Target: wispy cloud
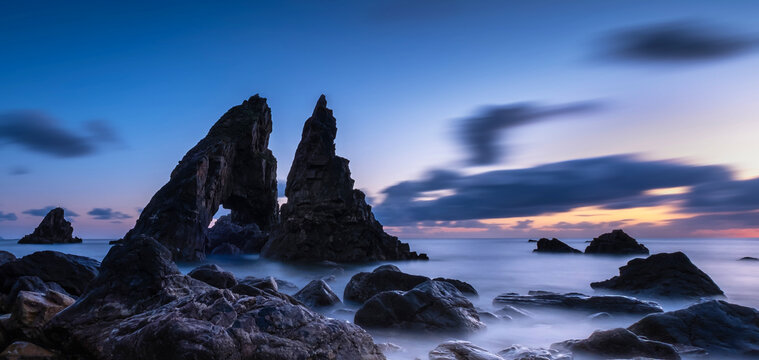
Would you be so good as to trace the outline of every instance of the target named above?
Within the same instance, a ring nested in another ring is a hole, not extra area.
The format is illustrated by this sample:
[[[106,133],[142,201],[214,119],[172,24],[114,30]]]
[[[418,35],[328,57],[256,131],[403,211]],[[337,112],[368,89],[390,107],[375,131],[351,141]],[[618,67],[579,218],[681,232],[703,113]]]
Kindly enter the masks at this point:
[[[32,209],[26,210],[21,213],[34,216],[45,217],[50,211],[59,206],[51,206],[53,205],[38,209]],[[80,216],[75,212],[65,208],[63,208],[66,217],[75,217]]]
[[[95,208],[90,211],[87,214],[98,220],[115,220],[132,218],[132,216],[123,213],[118,211],[114,211],[110,208]]]
[[[0,222],[5,221],[13,221],[17,220],[17,215],[16,217],[15,213],[5,213],[1,211],[0,212]]]

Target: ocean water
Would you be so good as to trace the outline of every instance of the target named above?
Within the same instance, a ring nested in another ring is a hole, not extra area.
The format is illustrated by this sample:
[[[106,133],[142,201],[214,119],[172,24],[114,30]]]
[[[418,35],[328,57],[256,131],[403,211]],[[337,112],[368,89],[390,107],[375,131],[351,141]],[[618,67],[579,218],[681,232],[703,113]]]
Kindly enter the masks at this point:
[[[351,276],[360,271],[370,271],[383,263],[393,263],[407,273],[458,279],[472,284],[479,291],[479,296],[471,299],[475,306],[487,311],[495,311],[500,308],[492,305],[493,298],[501,293],[514,292],[525,294],[531,290],[595,294],[588,284],[594,281],[604,280],[618,274],[618,269],[634,256],[615,257],[567,254],[532,254],[535,244],[523,239],[409,239],[411,249],[429,254],[431,261],[406,261],[384,262],[356,265],[292,265],[260,258],[256,254],[239,257],[215,256],[209,257],[207,262],[215,263],[238,276],[271,276],[289,281],[301,287],[313,279],[326,278],[334,291],[342,298],[344,288]],[[552,343],[569,339],[585,338],[595,330],[629,326],[641,317],[615,317],[604,320],[589,320],[585,314],[553,310],[530,310],[534,315],[533,319],[521,321],[505,321],[488,325],[488,329],[469,336],[454,336],[439,334],[422,334],[403,331],[382,331],[370,330],[376,342],[390,342],[400,346],[403,350],[386,354],[391,359],[426,359],[427,352],[443,341],[455,338],[469,340],[491,351],[498,351],[514,344],[536,347],[548,347]],[[692,262],[710,276],[724,291],[729,302],[759,308],[759,262],[737,261],[740,257],[749,256],[759,257],[759,239],[638,239],[653,253],[681,251],[687,254]],[[110,247],[107,240],[86,240],[81,244],[43,245],[20,245],[11,240],[1,240],[0,248],[21,256],[37,251],[50,249],[89,257],[102,260]],[[340,309],[356,310],[358,304],[344,304],[334,308],[321,310],[324,315],[352,322],[352,313]],[[567,244],[579,249],[584,249],[586,239],[564,239]],[[688,303],[661,303],[665,310],[674,310],[688,306]],[[182,272],[188,272],[198,264],[179,263]],[[283,292],[294,293],[297,289],[282,288]]]

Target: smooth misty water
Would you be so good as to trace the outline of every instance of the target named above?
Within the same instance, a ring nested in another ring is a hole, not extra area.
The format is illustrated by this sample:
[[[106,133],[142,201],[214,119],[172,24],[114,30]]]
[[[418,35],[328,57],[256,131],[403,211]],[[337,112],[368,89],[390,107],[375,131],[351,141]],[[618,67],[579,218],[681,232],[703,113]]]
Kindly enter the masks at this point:
[[[431,261],[392,262],[408,273],[458,279],[469,282],[480,292],[480,296],[471,300],[476,306],[489,311],[498,310],[491,304],[493,297],[505,292],[525,293],[530,290],[594,293],[588,283],[606,279],[618,273],[617,269],[633,257],[608,257],[604,256],[537,254],[531,252],[535,245],[523,239],[409,239],[412,249],[429,254]],[[759,239],[641,239],[652,253],[682,251],[722,288],[730,302],[759,308],[759,262],[737,261],[740,257],[749,256],[759,257]],[[555,342],[573,338],[586,338],[593,330],[627,326],[638,319],[621,317],[596,322],[576,313],[557,311],[532,311],[535,316],[532,320],[489,324],[487,330],[468,337],[469,340],[492,351],[498,351],[513,344],[546,347]],[[370,271],[381,263],[357,265],[290,265],[259,258],[256,254],[242,257],[213,256],[208,260],[239,276],[272,276],[290,281],[301,287],[311,280],[333,275],[330,285],[340,297],[351,276],[360,271]],[[385,332],[371,330],[376,342],[392,342],[403,347],[405,351],[387,354],[390,359],[426,358],[426,353],[440,343],[450,338],[445,335],[422,335],[400,331]],[[83,244],[47,245],[19,245],[9,240],[1,240],[0,248],[21,256],[37,251],[50,249],[89,257],[102,260],[109,248],[108,240],[85,240]],[[333,309],[323,310],[325,315],[350,321],[353,314],[334,311],[340,308],[357,309],[356,305],[348,304]],[[577,249],[585,249],[585,239],[564,240]],[[664,310],[675,310],[689,304],[663,303]],[[186,273],[198,264],[179,264],[180,269]],[[290,293],[296,292],[286,288],[280,290]]]

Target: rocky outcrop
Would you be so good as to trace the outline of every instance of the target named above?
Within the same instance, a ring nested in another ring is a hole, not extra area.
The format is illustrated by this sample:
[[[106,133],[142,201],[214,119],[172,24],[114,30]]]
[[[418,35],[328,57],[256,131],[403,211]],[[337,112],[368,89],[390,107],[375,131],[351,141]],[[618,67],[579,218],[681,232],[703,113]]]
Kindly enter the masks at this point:
[[[207,252],[214,254],[225,254],[234,255],[240,253],[258,253],[261,249],[267,240],[267,236],[260,229],[256,223],[240,225],[233,222],[231,215],[225,215],[218,218],[213,227],[208,230],[208,239]],[[235,247],[239,252],[234,251]]]
[[[91,284],[87,293],[51,320],[46,329],[46,338],[71,358],[90,358],[108,360],[145,359],[149,360],[198,359],[227,359],[231,360],[252,359],[385,359],[367,332],[358,327],[342,321],[326,318],[306,308],[264,291],[254,296],[242,295],[226,289],[219,289],[181,274],[171,259],[172,253],[153,238],[136,238],[113,247],[103,261],[100,274]]]
[[[759,352],[759,311],[752,308],[737,305],[718,300],[713,300],[694,305],[680,310],[647,316],[628,328],[632,332],[640,336],[678,346],[695,347],[702,348],[713,356],[728,358],[742,356],[756,357]]]
[[[355,315],[354,322],[359,325],[372,328],[391,328],[412,329],[439,332],[463,333],[476,331],[485,327],[472,303],[452,285],[448,283],[431,280],[423,283],[406,292],[398,291],[387,291],[379,293],[365,302]]]
[[[169,249],[175,259],[188,260],[203,260],[205,256],[208,239],[208,226],[220,206],[231,210],[231,222],[243,226],[255,223],[262,231],[267,231],[277,223],[276,159],[268,148],[269,136],[272,129],[271,114],[265,99],[256,95],[227,111],[211,128],[207,135],[187,153],[172,172],[169,182],[156,193],[141,213],[134,228],[127,233],[125,241],[151,236]]]
[[[674,253],[663,253],[652,255],[645,259],[641,258],[633,259],[619,269],[620,275],[604,281],[591,283],[591,287],[595,289],[603,289],[623,292],[643,296],[665,298],[697,298],[709,296],[719,296],[724,294],[709,276],[695,266],[683,252]]]
[[[493,301],[493,305],[511,305],[511,306],[532,308],[545,307],[585,312],[589,314],[600,312],[605,312],[613,314],[646,314],[662,312],[662,308],[657,304],[653,302],[640,300],[625,296],[589,296],[577,293],[560,294],[551,292],[541,291],[531,291],[526,295],[521,295],[514,293],[508,293],[497,296]]]
[[[326,98],[322,95],[318,101],[312,115],[305,123],[299,145],[287,179],[285,194],[288,200],[281,208],[281,226],[276,229],[262,250],[262,255],[269,258],[291,261],[315,261],[358,262],[382,260],[428,259],[426,255],[410,251],[409,245],[384,232],[382,225],[375,219],[370,206],[366,204],[364,192],[353,188],[355,182],[351,177],[347,159],[335,155],[336,121],[327,105]]]
[[[0,250],[0,265],[16,260],[16,256],[11,253],[6,251]]]
[[[412,289],[418,285],[431,279],[424,276],[407,274],[400,271],[400,269],[393,265],[384,265],[375,269],[371,272],[361,272],[353,276],[345,287],[343,298],[347,301],[362,303],[380,292],[396,290],[401,291],[407,291]]]
[[[97,276],[100,263],[92,259],[80,256],[65,254],[54,251],[41,251],[23,257],[0,266],[0,293],[8,294],[20,277],[31,276],[36,277],[47,283],[55,283],[65,290],[69,295],[76,296],[81,295],[92,280]]]
[[[302,289],[293,295],[293,297],[311,308],[332,306],[341,302],[340,300],[325,281],[321,280],[314,280],[310,282]]]
[[[64,218],[64,210],[59,207],[51,210],[46,215],[33,233],[25,236],[18,241],[19,244],[45,244],[68,243],[81,243],[83,239],[72,236],[73,230],[71,223]]]
[[[570,340],[552,345],[552,348],[570,350],[573,354],[575,359],[635,359],[642,358],[679,360],[680,357],[674,347],[666,343],[644,339],[625,329],[618,328],[616,329],[601,331],[595,331],[589,338],[582,340]]]
[[[232,273],[225,271],[215,264],[206,264],[198,267],[189,272],[188,276],[201,281],[217,288],[224,289],[230,288],[237,285],[237,281]]]
[[[11,344],[0,353],[0,359],[7,360],[52,360],[61,359],[61,357],[49,350],[32,343],[23,341],[16,341]]]
[[[467,341],[456,340],[452,340],[439,345],[428,354],[429,360],[503,360],[503,358]]]
[[[589,245],[585,250],[585,254],[596,254],[619,255],[630,255],[641,254],[648,255],[649,251],[644,245],[640,244],[633,238],[621,230],[613,230],[612,232],[603,234],[598,237],[593,239]]]
[[[537,248],[532,252],[551,253],[582,253],[581,251],[573,248],[561,241],[555,238],[549,239],[545,238],[541,238],[537,243]]]

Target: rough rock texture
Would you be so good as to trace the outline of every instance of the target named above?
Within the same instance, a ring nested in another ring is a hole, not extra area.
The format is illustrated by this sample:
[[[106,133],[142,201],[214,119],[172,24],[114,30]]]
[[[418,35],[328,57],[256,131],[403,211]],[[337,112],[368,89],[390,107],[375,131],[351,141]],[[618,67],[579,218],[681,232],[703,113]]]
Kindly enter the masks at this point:
[[[6,251],[0,250],[0,265],[16,260],[16,256],[11,253]]]
[[[231,221],[239,225],[256,224],[264,231],[268,231],[277,221],[276,160],[268,148],[269,135],[272,129],[271,114],[265,99],[256,95],[229,110],[212,127],[206,136],[187,153],[172,172],[169,182],[156,193],[141,213],[134,228],[126,234],[125,242],[145,236],[155,238],[169,249],[175,259],[190,260],[204,260],[208,237],[208,226],[220,205],[231,210]]]
[[[294,297],[304,304],[310,307],[325,307],[334,305],[340,303],[340,300],[325,281],[321,280],[314,280],[310,282],[302,289],[292,296]]]
[[[83,239],[76,237],[72,237],[73,229],[70,222],[64,219],[64,210],[59,207],[49,211],[38,226],[33,233],[25,236],[18,241],[19,244],[43,244],[66,243],[81,243]]]
[[[666,343],[644,339],[625,329],[620,328],[603,331],[595,331],[589,338],[582,340],[570,340],[552,345],[552,347],[559,349],[566,349],[572,352],[575,359],[593,358],[618,359],[648,358],[657,359],[668,359],[679,360],[680,357],[674,347]]]
[[[407,291],[412,289],[418,285],[431,279],[424,276],[407,274],[400,271],[396,266],[390,265],[384,265],[375,269],[371,272],[361,272],[353,276],[345,287],[343,298],[347,301],[352,301],[362,303],[380,292],[396,290],[403,291]]]
[[[113,247],[103,261],[100,274],[92,283],[88,292],[73,304],[53,318],[46,328],[46,337],[64,353],[74,358],[170,360],[177,359],[226,359],[230,360],[253,359],[385,359],[367,332],[354,325],[321,316],[304,307],[265,292],[255,296],[239,295],[227,289],[218,289],[180,273],[171,259],[171,252],[152,238],[137,238]]]
[[[0,353],[0,359],[5,360],[51,360],[60,359],[59,356],[49,350],[29,342],[21,341],[16,341],[11,344]]]
[[[600,254],[619,255],[642,254],[648,255],[649,251],[644,245],[640,244],[633,238],[621,230],[613,230],[612,232],[603,234],[598,237],[593,239],[589,245],[585,248],[585,254]]]
[[[289,173],[285,193],[288,199],[281,209],[281,225],[273,234],[262,250],[262,255],[271,258],[294,261],[316,261],[325,260],[341,262],[357,262],[381,260],[396,260],[427,259],[426,255],[410,251],[409,245],[384,232],[382,225],[375,219],[370,206],[366,204],[364,192],[353,188],[355,182],[351,177],[347,159],[335,155],[336,121],[327,105],[326,98],[322,95],[318,101],[312,115],[305,123],[301,140]]]
[[[48,290],[52,290],[68,296],[70,295],[58,284],[54,282],[45,282],[37,276],[20,276],[16,281],[0,304],[0,312],[10,312],[20,292],[25,291],[35,292],[45,294]]]
[[[531,348],[520,345],[513,345],[508,348],[498,352],[498,355],[502,357],[505,360],[572,360],[572,355],[565,352],[561,352],[555,349]]]
[[[537,243],[537,247],[533,252],[554,253],[582,253],[581,251],[573,248],[561,241],[555,238],[549,239],[545,238],[541,238]]]
[[[467,341],[453,340],[439,345],[428,354],[429,360],[503,360],[503,358]]]
[[[752,308],[737,305],[718,300],[713,300],[694,305],[680,310],[647,316],[629,327],[628,329],[634,333],[649,339],[669,343],[678,346],[682,345],[701,348],[713,355],[729,357],[743,355],[756,357],[759,353],[759,311]]]
[[[433,279],[433,280],[445,282],[449,283],[455,287],[461,292],[466,295],[478,296],[478,293],[474,287],[470,284],[460,280],[455,279],[451,279],[438,277]]]
[[[595,289],[605,289],[645,296],[675,298],[694,298],[723,295],[722,291],[709,276],[699,269],[681,252],[663,253],[652,255],[645,259],[639,258],[631,260],[626,265],[619,268],[620,275],[604,281],[591,283],[591,287]]]
[[[398,328],[461,333],[475,331],[485,327],[472,303],[452,285],[448,283],[431,280],[421,284],[406,292],[396,291],[386,291],[378,294],[367,300],[355,314],[354,321],[357,325],[376,328]]]
[[[41,251],[23,257],[14,261],[0,265],[0,293],[8,294],[20,276],[35,276],[46,282],[53,282],[58,284],[69,294],[76,296],[81,295],[87,286],[96,277],[100,265],[98,261],[85,257],[60,253],[55,251]]]
[[[9,321],[4,326],[8,332],[12,337],[21,338],[31,340],[40,338],[42,334],[42,329],[54,316],[67,307],[74,303],[74,299],[56,291],[48,290],[45,294],[41,293],[25,291],[21,291],[18,295],[14,303]]]
[[[654,302],[639,300],[631,297],[623,296],[588,296],[583,294],[575,293],[560,294],[551,292],[541,291],[531,291],[526,295],[521,295],[514,293],[508,293],[497,296],[492,302],[496,305],[509,305],[521,307],[550,307],[570,310],[587,312],[589,314],[600,312],[606,312],[614,314],[646,314],[662,312],[662,308]]]
[[[238,249],[243,253],[259,253],[268,238],[255,223],[240,225],[233,222],[231,215],[225,215],[218,218],[213,227],[208,230],[208,235],[209,241],[207,247],[208,253],[214,253],[214,250],[226,245],[227,247],[231,245]]]
[[[224,289],[230,288],[236,285],[237,281],[232,273],[225,271],[215,264],[206,264],[198,267],[189,272],[188,276],[206,283],[217,288]]]

